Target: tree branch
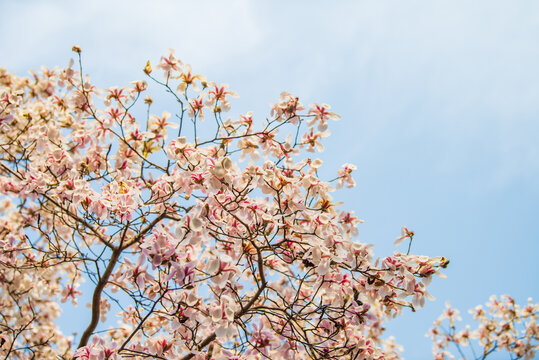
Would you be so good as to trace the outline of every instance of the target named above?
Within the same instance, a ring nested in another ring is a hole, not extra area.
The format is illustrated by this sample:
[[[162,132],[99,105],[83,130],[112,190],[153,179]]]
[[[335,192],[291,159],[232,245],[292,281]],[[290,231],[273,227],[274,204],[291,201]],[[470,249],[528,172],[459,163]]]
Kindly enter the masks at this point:
[[[261,281],[261,285],[255,294],[250,300],[245,307],[242,307],[242,310],[237,313],[234,317],[235,320],[241,317],[246,314],[260,296],[266,287],[267,283],[265,278],[263,264],[263,260],[261,252],[259,248],[257,248],[258,262],[258,266],[259,274]],[[198,345],[198,349],[201,350],[212,342],[216,339],[216,333],[214,332],[211,334]],[[189,360],[193,358],[195,354],[191,352],[180,359],[183,360]]]
[[[90,337],[96,328],[99,322],[100,314],[100,305],[101,295],[103,290],[109,279],[116,264],[117,263],[122,252],[122,249],[118,248],[114,248],[111,258],[102,276],[98,282],[93,294],[92,303],[92,315],[90,323],[84,332],[79,343],[78,348],[86,346]]]

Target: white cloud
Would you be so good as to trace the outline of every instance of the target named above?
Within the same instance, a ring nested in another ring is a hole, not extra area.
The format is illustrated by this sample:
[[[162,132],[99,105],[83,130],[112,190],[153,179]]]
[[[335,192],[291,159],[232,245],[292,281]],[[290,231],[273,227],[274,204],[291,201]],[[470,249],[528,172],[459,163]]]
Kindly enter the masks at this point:
[[[30,68],[47,61],[62,59],[69,53],[73,44],[81,45],[89,61],[104,62],[109,69],[116,70],[132,66],[135,60],[145,59],[150,56],[157,57],[166,52],[169,47],[176,47],[177,53],[188,54],[189,61],[203,67],[209,67],[227,60],[230,56],[245,55],[259,42],[260,38],[255,20],[252,15],[251,4],[247,1],[240,0],[227,2],[215,1],[206,2],[146,1],[107,1],[100,0],[88,2],[20,2],[8,4],[3,14],[1,27],[4,41],[10,51],[3,56],[4,64],[17,70]]]

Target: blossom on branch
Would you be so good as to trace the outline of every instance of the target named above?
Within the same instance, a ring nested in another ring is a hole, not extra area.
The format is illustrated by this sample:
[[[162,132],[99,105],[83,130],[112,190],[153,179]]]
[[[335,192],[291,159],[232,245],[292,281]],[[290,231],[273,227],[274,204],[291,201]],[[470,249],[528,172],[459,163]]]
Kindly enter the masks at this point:
[[[334,187],[354,187],[353,165],[345,164],[333,181],[319,178],[322,160],[307,158],[308,153],[323,151],[322,139],[329,136],[328,121],[340,119],[326,104],[303,107],[299,97],[283,92],[264,122],[250,112],[226,120],[221,117],[237,94],[226,86],[207,81],[169,52],[153,70],[148,62],[144,70],[148,81],[157,83],[179,106],[157,114],[151,112],[159,98],[147,95],[148,83],[139,80],[126,87],[99,88],[70,64],[67,69],[44,69],[30,80],[0,69],[0,189],[5,210],[0,219],[0,303],[2,307],[0,356],[12,359],[206,359],[398,359],[399,346],[384,337],[384,323],[407,308],[415,311],[432,298],[426,289],[432,277],[448,264],[445,258],[398,253],[376,260],[371,246],[354,239],[362,220],[333,199]],[[90,299],[91,319],[82,325],[76,339],[63,334],[56,321],[61,311],[58,304],[69,300],[74,304],[83,298]],[[203,117],[214,117],[214,131],[199,130]],[[115,316],[119,325],[108,329],[103,321]],[[83,280],[90,284],[90,294],[77,290]],[[404,227],[401,241],[414,235]],[[81,64],[81,49],[74,48]],[[164,81],[154,76],[161,71]]]
[[[446,302],[446,309],[434,323],[434,327],[426,334],[433,339],[433,354],[436,359],[454,359],[453,354],[448,349],[453,346],[464,359],[466,351],[471,359],[478,358],[485,359],[494,352],[501,351],[508,353],[514,358],[529,360],[534,359],[536,353],[539,349],[539,326],[537,322],[539,314],[539,304],[534,304],[530,297],[526,306],[517,305],[514,299],[506,295],[499,297],[491,296],[485,310],[481,305],[469,311],[478,325],[473,331],[468,324],[463,330],[457,330],[456,321],[462,320],[457,309],[452,308],[450,304]],[[446,321],[449,326],[443,326]]]

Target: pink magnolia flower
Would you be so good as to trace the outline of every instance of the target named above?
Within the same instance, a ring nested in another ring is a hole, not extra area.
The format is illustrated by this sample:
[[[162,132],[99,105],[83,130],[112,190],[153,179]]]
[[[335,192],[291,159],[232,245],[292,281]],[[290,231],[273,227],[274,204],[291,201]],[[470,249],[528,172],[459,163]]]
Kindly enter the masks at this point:
[[[181,61],[174,56],[174,51],[173,49],[169,49],[168,56],[163,56],[161,57],[159,65],[157,67],[161,69],[165,72],[166,76],[169,76],[172,71],[180,71],[180,66],[182,66],[183,65]]]
[[[326,104],[317,105],[319,104],[311,104],[308,112],[308,116],[309,115],[313,116],[307,120],[307,126],[313,127],[317,121],[318,123],[318,130],[323,131],[327,130],[327,120],[331,119],[336,121],[342,118],[337,114],[328,110],[332,107]]]
[[[401,236],[397,237],[394,242],[394,245],[398,245],[399,244],[403,241],[408,238],[412,238],[415,234],[414,232],[409,230],[404,225],[401,229]]]

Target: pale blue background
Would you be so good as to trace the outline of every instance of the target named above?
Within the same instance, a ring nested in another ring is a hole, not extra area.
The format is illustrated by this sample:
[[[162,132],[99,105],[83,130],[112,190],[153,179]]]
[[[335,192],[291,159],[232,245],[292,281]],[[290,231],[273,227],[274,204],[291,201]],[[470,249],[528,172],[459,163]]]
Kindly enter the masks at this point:
[[[244,113],[252,109],[261,120],[283,89],[300,96],[305,103],[328,102],[344,119],[331,125],[332,134],[322,157],[329,174],[345,162],[356,163],[358,188],[343,191],[336,196],[366,221],[360,228],[360,241],[376,244],[377,256],[393,253],[393,241],[404,224],[417,231],[413,252],[431,255],[444,255],[451,260],[446,279],[434,279],[430,292],[438,299],[417,313],[408,313],[393,322],[388,331],[406,348],[404,356],[409,359],[430,359],[430,341],[423,337],[448,300],[463,311],[487,300],[490,294],[511,294],[523,303],[528,296],[539,297],[537,256],[539,235],[539,3],[535,1],[251,1],[0,1],[0,65],[23,75],[31,67],[67,65],[74,43],[82,47],[85,67],[99,87],[122,85],[144,77],[141,70],[148,58],[154,62],[172,46],[179,57],[212,80],[229,83],[241,96],[231,103],[236,111]],[[74,311],[68,307],[61,323],[70,331],[85,328],[90,316],[83,303]]]

